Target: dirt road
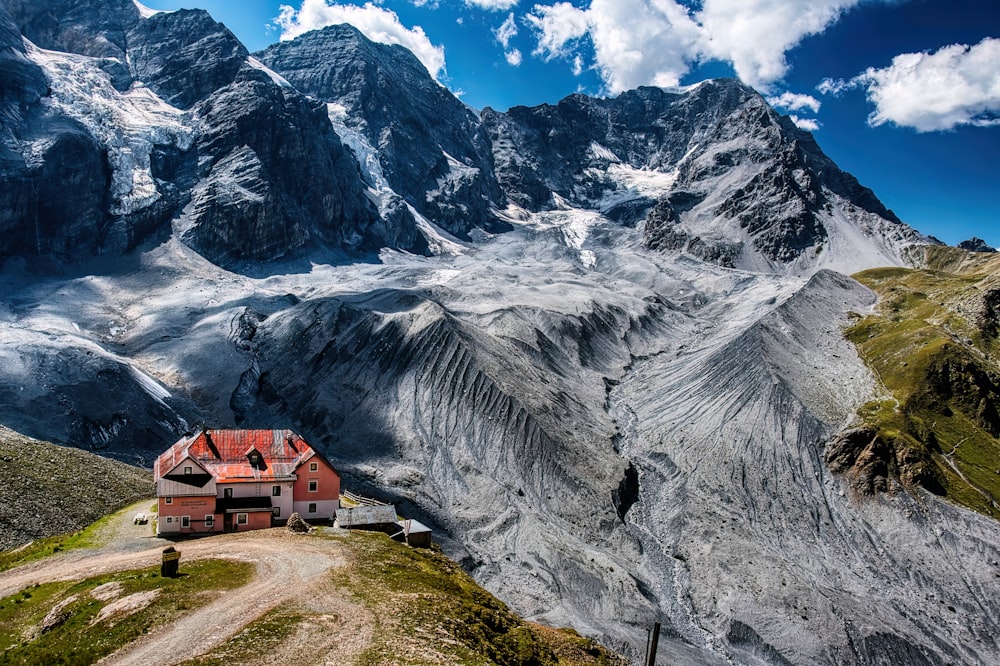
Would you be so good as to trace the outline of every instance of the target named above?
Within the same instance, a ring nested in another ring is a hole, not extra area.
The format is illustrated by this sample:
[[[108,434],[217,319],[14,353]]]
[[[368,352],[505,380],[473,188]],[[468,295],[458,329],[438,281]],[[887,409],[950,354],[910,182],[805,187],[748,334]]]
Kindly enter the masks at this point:
[[[308,611],[327,624],[357,623],[362,630],[365,612],[344,599],[332,583],[330,572],[344,566],[342,546],[335,541],[290,533],[281,528],[236,534],[228,534],[177,542],[152,537],[151,526],[132,526],[132,516],[150,503],[146,500],[125,511],[108,529],[106,544],[97,549],[70,552],[0,574],[0,597],[7,596],[36,583],[82,579],[109,572],[159,564],[163,546],[174,545],[182,552],[182,563],[205,558],[227,558],[250,562],[256,566],[256,576],[246,585],[226,592],[218,599],[190,612],[172,624],[158,628],[98,663],[118,666],[135,665],[174,664],[205,653],[224,643],[248,624],[281,604],[290,604]],[[328,626],[323,632],[311,631],[307,622],[282,650],[287,659],[299,652],[297,645],[309,643],[311,662],[325,651],[316,634],[332,634]],[[359,652],[365,647],[363,639],[346,653]],[[277,655],[261,655],[265,663]],[[349,656],[338,646],[340,657]]]

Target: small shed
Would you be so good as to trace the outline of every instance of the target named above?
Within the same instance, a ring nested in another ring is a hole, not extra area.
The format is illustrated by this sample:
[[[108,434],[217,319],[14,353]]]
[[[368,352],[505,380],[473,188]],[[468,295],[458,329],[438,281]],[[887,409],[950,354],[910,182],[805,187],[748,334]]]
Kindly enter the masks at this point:
[[[427,548],[431,547],[432,539],[432,529],[416,520],[410,519],[398,520],[397,524],[402,530],[402,534],[407,544],[412,547],[422,547]]]
[[[397,514],[394,505],[378,505],[374,506],[362,505],[357,507],[347,508],[341,508],[336,511],[335,526],[345,529],[353,529],[373,531],[383,531],[391,534],[398,529],[397,522]]]

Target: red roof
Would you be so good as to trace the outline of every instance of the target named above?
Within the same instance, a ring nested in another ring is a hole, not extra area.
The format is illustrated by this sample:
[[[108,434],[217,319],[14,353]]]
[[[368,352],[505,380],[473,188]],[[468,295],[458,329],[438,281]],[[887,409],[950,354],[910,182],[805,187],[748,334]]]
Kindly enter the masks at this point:
[[[325,461],[306,441],[290,430],[203,430],[193,435],[182,438],[156,459],[153,470],[155,480],[168,474],[184,460],[189,457],[203,467],[219,482],[257,481],[291,477],[298,466],[314,457]],[[251,460],[255,450],[258,455],[256,464]]]

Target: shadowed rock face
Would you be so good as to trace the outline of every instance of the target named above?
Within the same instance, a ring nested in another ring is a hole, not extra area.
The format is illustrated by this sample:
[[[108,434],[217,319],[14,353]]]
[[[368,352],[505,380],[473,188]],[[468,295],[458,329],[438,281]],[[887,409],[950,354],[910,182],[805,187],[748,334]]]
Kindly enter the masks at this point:
[[[41,48],[85,55],[96,58],[113,58],[124,62],[127,48],[127,32],[141,20],[138,9],[131,0],[110,0],[99,2],[88,0],[9,0],[5,3],[14,22],[25,37]]]
[[[19,96],[20,108],[5,139],[8,150],[0,177],[13,185],[5,194],[3,255],[92,253],[117,254],[131,250],[174,220],[182,239],[217,264],[230,266],[293,257],[326,244],[365,251],[391,244],[407,248],[414,246],[417,233],[376,224],[379,215],[364,193],[357,163],[333,131],[324,108],[248,61],[248,53],[231,32],[203,11],[178,11],[141,18],[133,2],[102,4],[99,11],[84,12],[89,3],[14,3],[6,35],[14,22],[41,46],[95,58],[60,61],[41,57],[50,89],[44,101],[38,95],[40,70],[21,67],[24,81],[6,96]],[[139,94],[147,88],[155,94],[152,100]],[[77,104],[89,96],[95,103]]]
[[[152,89],[167,103],[182,109],[189,109],[195,104],[234,81],[239,70],[244,67],[248,54],[247,50],[227,28],[211,19],[207,12],[200,10],[181,10],[176,12],[160,13],[138,22],[129,34],[129,61],[134,79],[142,82]]]
[[[376,220],[376,212],[362,193],[356,162],[333,131],[324,109],[295,92],[279,87],[263,73],[246,66],[233,83],[215,93],[195,110],[206,126],[199,139],[196,149],[209,165],[193,189],[188,224],[181,235],[184,241],[220,266],[240,261],[267,261],[294,254],[308,244],[318,242],[368,248],[379,247],[382,239],[370,238],[366,229]]]

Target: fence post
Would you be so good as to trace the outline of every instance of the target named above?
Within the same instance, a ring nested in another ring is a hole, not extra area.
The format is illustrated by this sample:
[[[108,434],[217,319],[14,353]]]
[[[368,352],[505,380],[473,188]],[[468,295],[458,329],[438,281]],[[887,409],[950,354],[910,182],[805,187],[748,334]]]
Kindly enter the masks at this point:
[[[646,666],[655,666],[658,647],[658,640],[661,627],[661,623],[657,620],[654,624],[648,650],[646,662]]]

